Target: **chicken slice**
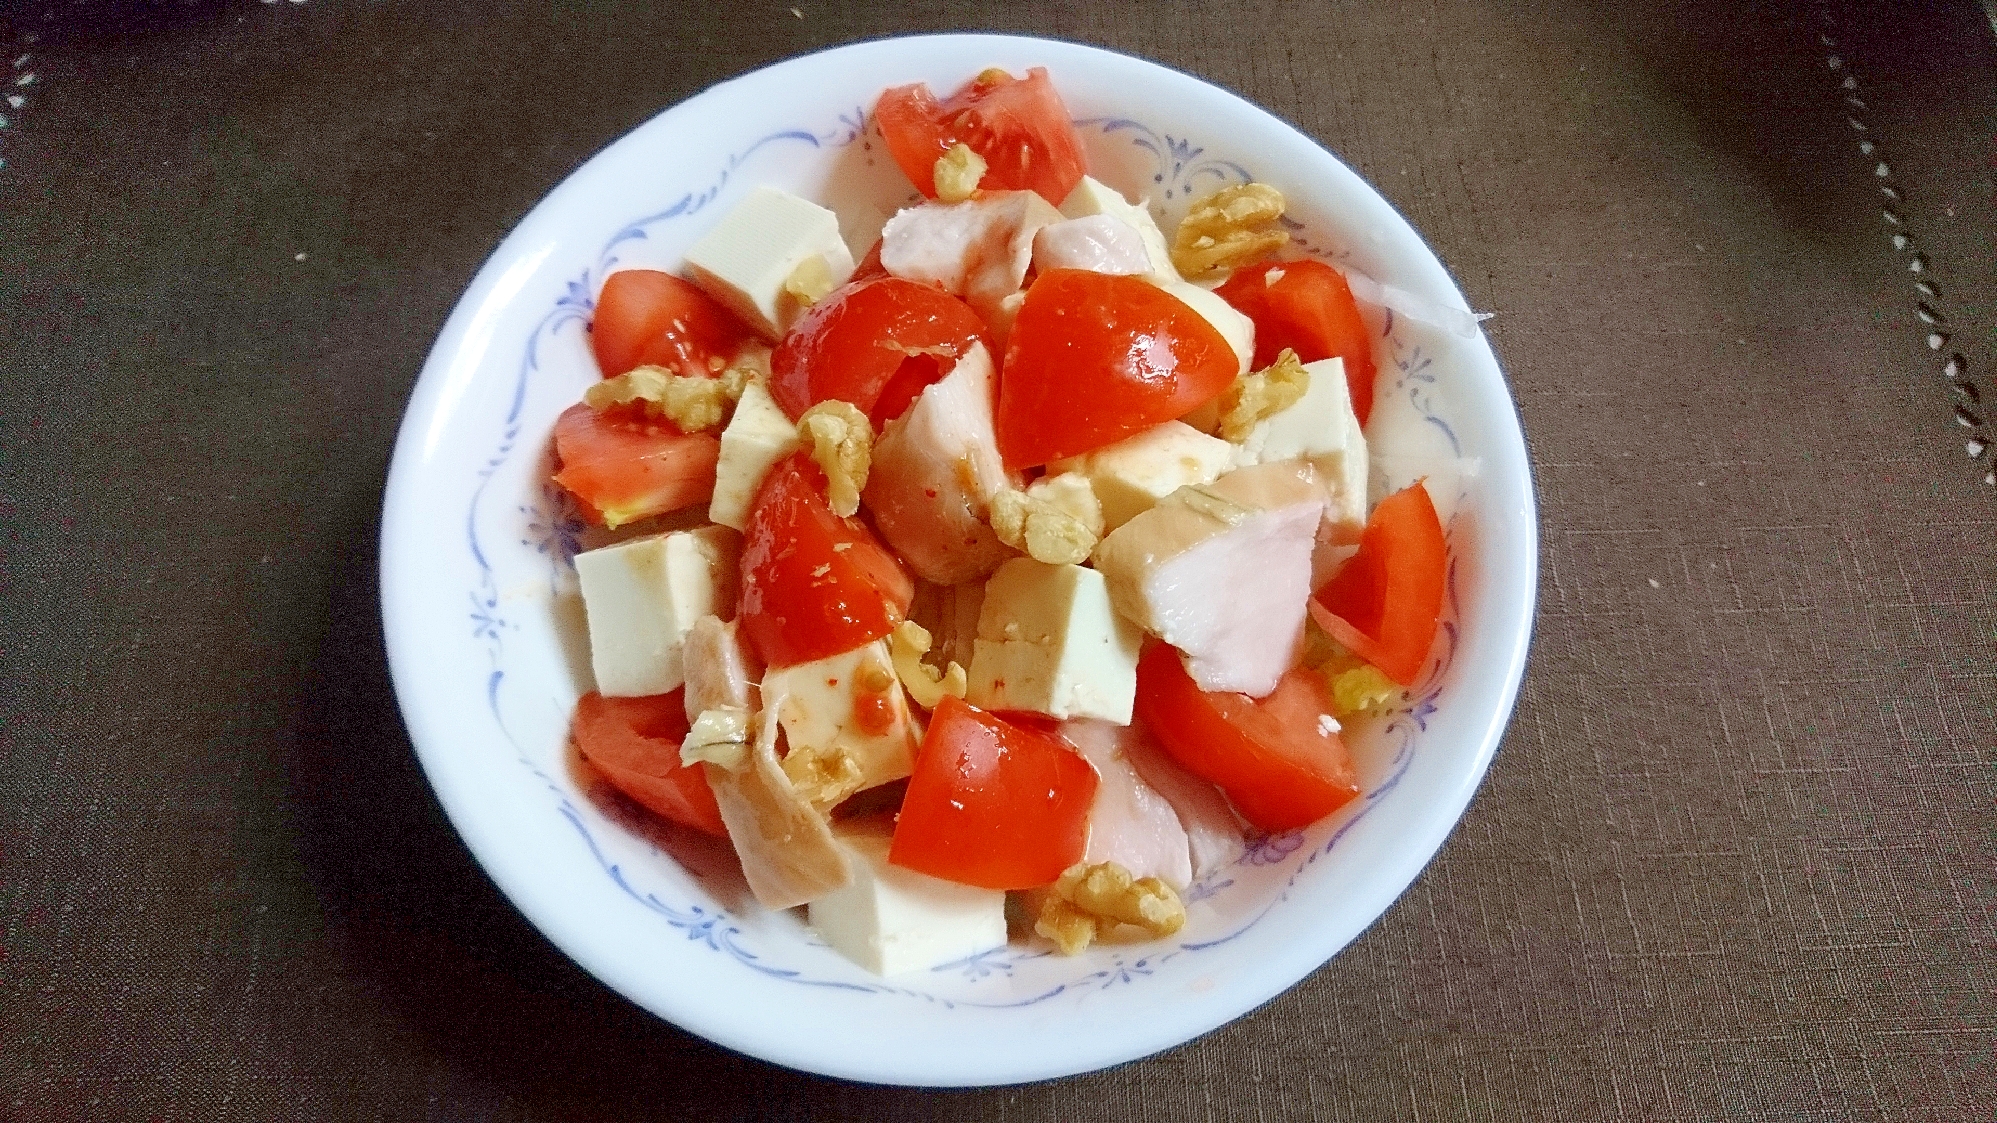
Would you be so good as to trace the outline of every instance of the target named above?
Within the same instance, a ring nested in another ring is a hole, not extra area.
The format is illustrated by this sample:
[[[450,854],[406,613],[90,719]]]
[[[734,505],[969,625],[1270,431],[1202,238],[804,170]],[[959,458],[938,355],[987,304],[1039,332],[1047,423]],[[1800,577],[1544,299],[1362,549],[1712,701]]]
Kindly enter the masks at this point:
[[[1082,719],[1063,722],[1059,731],[1096,769],[1100,780],[1088,815],[1089,831],[1083,864],[1115,862],[1135,878],[1156,877],[1177,889],[1186,889],[1193,875],[1188,834],[1173,804],[1147,782],[1128,755],[1128,742],[1144,736],[1133,727]]]
[[[849,884],[853,875],[846,856],[834,838],[825,814],[794,788],[776,753],[776,740],[780,727],[775,715],[785,698],[775,691],[760,718],[757,734],[738,769],[706,761],[702,766],[749,885],[757,900],[767,908],[782,909],[804,904]]]
[[[695,721],[705,711],[730,708],[752,712],[757,709],[755,683],[761,678],[761,668],[754,656],[741,641],[734,621],[724,623],[718,616],[708,615],[696,620],[683,642],[686,675],[684,700],[689,721]]]
[[[1173,808],[1187,837],[1191,879],[1196,880],[1239,859],[1245,848],[1243,825],[1218,787],[1186,770],[1161,748],[1145,726],[1136,723],[1122,731],[1121,752],[1140,777]]]
[[[901,418],[888,423],[872,448],[873,459],[863,499],[879,531],[919,579],[951,586],[985,577],[1011,554],[987,525],[992,496],[1013,484],[997,451],[993,417],[995,372],[990,354],[982,345],[974,345],[943,379],[927,388]]]
[[[1042,227],[1036,232],[1033,245],[1033,265],[1042,272],[1057,268],[1070,268],[1117,275],[1146,275],[1152,270],[1143,236],[1126,222],[1106,213],[1069,219]]]
[[[1110,599],[1120,613],[1185,653],[1187,670],[1200,689],[1234,691],[1260,697],[1269,693],[1296,659],[1310,593],[1311,553],[1325,499],[1308,465],[1281,463],[1238,468],[1207,485],[1182,487],[1105,538],[1096,551],[1095,565],[1107,577]]]
[[[940,287],[966,300],[989,324],[1002,322],[1001,301],[1020,290],[1032,260],[1035,235],[1040,228],[1062,221],[1062,214],[1032,191],[985,192],[973,199],[956,204],[928,203],[905,209],[889,220],[882,232],[881,265],[892,275]]]

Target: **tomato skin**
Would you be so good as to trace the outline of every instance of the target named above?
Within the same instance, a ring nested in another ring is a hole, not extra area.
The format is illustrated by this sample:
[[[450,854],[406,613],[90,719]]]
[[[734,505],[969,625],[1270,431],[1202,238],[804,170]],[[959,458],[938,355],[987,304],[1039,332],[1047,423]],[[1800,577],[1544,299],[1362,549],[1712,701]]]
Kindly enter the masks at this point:
[[[1044,68],[1031,68],[1025,78],[1015,78],[1001,71],[985,71],[940,104],[924,83],[885,90],[875,105],[875,116],[893,157],[914,185],[928,198],[935,198],[934,162],[958,143],[965,144],[988,162],[978,186],[983,190],[1031,190],[1058,206],[1079,182],[1086,169],[1085,155],[1068,113]]]
[[[689,727],[684,710],[684,689],[662,695],[608,698],[593,691],[578,699],[571,731],[580,755],[630,798],[667,819],[718,837],[728,837],[714,795],[701,769],[687,767],[680,762],[680,749]]]
[[[1341,808],[1360,792],[1351,758],[1338,733],[1321,730],[1318,717],[1328,712],[1321,675],[1301,668],[1289,671],[1270,695],[1260,701],[1234,692],[1202,692],[1185,670],[1178,651],[1165,643],[1149,644],[1139,663],[1135,711],[1177,763],[1220,787],[1245,819],[1263,831],[1274,832],[1306,826]]]
[[[800,451],[771,466],[749,511],[741,560],[742,571],[737,616],[740,630],[767,666],[778,669],[848,651],[888,634],[901,619],[913,597],[913,584],[896,559],[858,519],[833,516],[827,500],[825,475],[807,453]]]
[[[652,270],[628,269],[610,274],[599,294],[591,324],[591,346],[603,376],[608,379],[645,365],[658,365],[686,375],[712,375],[717,368],[714,363],[728,361],[752,334],[749,327],[692,283],[670,274]]]
[[[1447,579],[1447,539],[1426,487],[1420,481],[1381,500],[1369,517],[1357,552],[1314,597],[1310,606],[1313,616],[1333,637],[1402,686],[1412,686],[1428,656],[1438,628]]]
[[[934,711],[903,800],[888,858],[895,865],[961,883],[999,890],[1024,889],[1051,883],[1084,856],[1088,835],[1088,815],[1099,780],[1093,766],[1064,741],[1049,732],[977,708],[946,694]]]
[[[1002,368],[995,421],[998,446],[1006,468],[1024,468],[1089,451],[1191,411],[1224,391],[1235,379],[1239,360],[1221,333],[1185,303],[1139,277],[1110,275],[1075,269],[1054,269],[1041,274],[1031,287],[1012,327]]]
[[[582,402],[565,409],[556,422],[554,437],[556,454],[561,466],[553,478],[581,502],[596,523],[612,528],[643,517],[667,513],[707,501],[713,493],[719,450],[719,439],[710,433],[683,434],[670,424],[624,410],[598,411]]]
[[[1256,349],[1253,364],[1258,370],[1272,364],[1282,349],[1292,349],[1305,364],[1334,356],[1342,358],[1354,409],[1362,428],[1367,422],[1373,402],[1376,372],[1370,336],[1345,277],[1323,261],[1307,260],[1261,264],[1241,269],[1214,291],[1255,323]],[[1282,270],[1273,285],[1266,280],[1270,270]]]
[[[793,420],[819,402],[837,397],[868,414],[877,430],[902,412],[926,386],[939,379],[986,331],[983,322],[964,301],[930,286],[892,276],[883,276],[844,286],[807,310],[778,344],[771,357],[770,394]]]

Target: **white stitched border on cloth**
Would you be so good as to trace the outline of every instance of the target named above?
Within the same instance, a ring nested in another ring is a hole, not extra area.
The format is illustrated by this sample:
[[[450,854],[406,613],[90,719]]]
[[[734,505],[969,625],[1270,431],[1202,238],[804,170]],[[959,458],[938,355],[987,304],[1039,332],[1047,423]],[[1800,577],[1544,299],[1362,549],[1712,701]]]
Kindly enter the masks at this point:
[[[1924,345],[1939,358],[1938,371],[1951,392],[1953,419],[1968,432],[1963,446],[1968,457],[1984,468],[1983,483],[1997,487],[1997,467],[1991,455],[1992,438],[1978,383],[1970,377],[1968,361],[1960,350],[1951,349],[1955,329],[1948,317],[1932,262],[1921,246],[1901,209],[1906,197],[1866,118],[1870,108],[1861,96],[1859,80],[1832,35],[1827,32],[1819,35],[1828,69],[1837,76],[1847,124],[1856,137],[1856,145],[1885,201],[1880,211],[1889,242],[1902,257],[1911,276],[1915,317],[1921,326]],[[1835,28],[1836,20],[1828,10],[1820,12],[1824,24]]]

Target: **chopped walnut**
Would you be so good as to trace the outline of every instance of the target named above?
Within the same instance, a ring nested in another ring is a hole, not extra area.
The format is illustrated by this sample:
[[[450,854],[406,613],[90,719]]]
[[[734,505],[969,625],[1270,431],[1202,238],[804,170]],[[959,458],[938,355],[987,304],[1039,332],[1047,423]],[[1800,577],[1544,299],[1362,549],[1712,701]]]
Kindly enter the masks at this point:
[[[797,432],[828,479],[828,497],[832,511],[841,518],[857,513],[860,495],[866,484],[870,468],[873,433],[868,418],[850,403],[836,399],[829,399],[811,407],[799,418]]]
[[[831,807],[859,789],[865,781],[862,765],[847,748],[835,742],[824,746],[794,748],[781,760],[782,768],[797,793],[816,807]]]
[[[1342,721],[1371,711],[1383,709],[1401,693],[1401,687],[1371,663],[1358,662],[1357,665],[1338,668],[1327,667],[1322,671],[1329,685],[1333,715]]]
[[[784,282],[783,291],[801,309],[810,307],[830,293],[837,285],[829,265],[823,255],[814,254],[799,262]]]
[[[933,174],[937,200],[944,203],[956,203],[965,201],[972,197],[987,169],[987,162],[966,144],[958,143],[935,162]]]
[[[1284,247],[1290,235],[1276,223],[1285,211],[1283,194],[1266,184],[1249,183],[1225,188],[1195,204],[1177,229],[1171,255],[1174,264],[1185,277],[1195,279],[1250,264]]]
[[[667,419],[684,433],[693,433],[719,427],[725,418],[728,404],[739,392],[731,395],[726,381],[720,378],[678,375],[660,366],[642,366],[622,375],[596,383],[585,390],[584,399],[591,408],[599,411],[631,403],[640,403],[648,416]]]
[[[941,672],[921,662],[921,657],[931,649],[932,637],[928,631],[912,620],[905,620],[891,633],[890,648],[894,669],[911,700],[924,709],[933,710],[945,694],[963,699],[967,692],[967,673],[961,665],[952,660]]]
[[[1034,931],[1054,941],[1063,954],[1077,954],[1097,939],[1122,938],[1124,928],[1134,929],[1153,939],[1177,933],[1186,921],[1186,910],[1176,891],[1157,877],[1134,879],[1128,870],[1113,861],[1090,865],[1078,863],[1063,873],[1044,900]]]
[[[697,763],[711,763],[736,772],[746,765],[750,741],[750,713],[745,709],[731,706],[702,711],[681,744],[681,763],[689,768]]]
[[[1066,473],[1037,481],[1024,492],[1007,490],[996,493],[991,504],[991,526],[1000,541],[1046,564],[1080,564],[1090,556],[1105,529],[1100,505],[1086,479]]]
[[[1240,376],[1222,395],[1219,433],[1225,439],[1236,442],[1244,440],[1257,423],[1293,405],[1304,397],[1309,385],[1310,376],[1292,349],[1284,348],[1269,368]]]

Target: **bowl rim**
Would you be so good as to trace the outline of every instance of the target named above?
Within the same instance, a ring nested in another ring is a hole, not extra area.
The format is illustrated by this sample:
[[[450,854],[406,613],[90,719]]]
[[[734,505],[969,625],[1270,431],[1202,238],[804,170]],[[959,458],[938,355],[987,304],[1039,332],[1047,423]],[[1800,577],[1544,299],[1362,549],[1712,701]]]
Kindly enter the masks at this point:
[[[1230,1003],[1188,1023],[1136,1025],[1116,1042],[1100,1042],[1068,1059],[971,1065],[950,1072],[917,1070],[741,1032],[717,1023],[696,1004],[675,1003],[633,980],[630,968],[556,915],[524,872],[496,859],[496,825],[444,776],[442,759],[425,721],[417,671],[421,638],[406,634],[397,621],[412,619],[396,560],[418,529],[406,519],[427,422],[438,419],[455,380],[470,376],[453,363],[476,316],[504,282],[504,262],[517,258],[578,182],[642,131],[698,117],[744,84],[769,80],[780,71],[837,56],[926,47],[1094,56],[1198,86],[1200,95],[1225,99],[1232,108],[1291,135],[1376,197],[1427,253],[1460,304],[1462,292],[1425,239],[1389,201],[1310,134],[1215,83],[1158,62],[1084,43],[1052,38],[972,33],[873,37],[783,59],[709,87],[651,116],[583,162],[523,216],[492,251],[454,306],[424,363],[398,434],[384,497],[379,560],[383,633],[399,708],[422,767],[447,816],[484,871],[524,916],[573,960],[607,985],[684,1029],[740,1052],[799,1069],[868,1082],[952,1086],[1016,1083],[1088,1071],[1139,1058],[1198,1037],[1263,1005],[1330,959],[1407,890],[1454,829],[1484,776],[1510,719],[1522,679],[1535,616],[1539,553],[1536,493],[1516,402],[1482,332],[1471,345],[1484,349],[1497,383],[1479,388],[1502,398],[1505,416],[1487,421],[1519,484],[1514,562],[1521,567],[1518,597],[1504,606],[1498,643],[1503,660],[1499,692],[1459,781],[1411,839],[1406,858],[1354,912],[1365,919],[1334,944],[1273,959],[1258,976],[1264,984],[1236,994]]]

